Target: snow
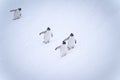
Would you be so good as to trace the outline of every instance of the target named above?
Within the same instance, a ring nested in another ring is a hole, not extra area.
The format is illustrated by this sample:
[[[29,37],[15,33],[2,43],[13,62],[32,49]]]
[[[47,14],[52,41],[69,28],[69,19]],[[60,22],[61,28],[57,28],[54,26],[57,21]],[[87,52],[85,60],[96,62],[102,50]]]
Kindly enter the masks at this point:
[[[1,68],[1,76],[3,72],[3,74],[9,78],[4,80],[63,80],[118,80],[120,79],[119,75],[120,71],[117,67],[119,67],[119,59],[120,55],[117,53],[120,53],[119,49],[120,43],[120,39],[119,30],[120,32],[119,23],[119,8],[110,1],[90,0],[92,1],[86,0],[87,1],[79,0],[72,0],[68,1],[64,0],[58,1],[53,0],[49,1],[49,0],[42,1],[42,0],[38,1],[36,0],[32,1],[26,0],[27,1],[21,0],[17,0],[13,2],[6,1],[4,13],[5,18],[0,22],[3,22],[1,27],[0,34],[1,40],[0,44],[1,54],[1,63],[0,65],[4,67]],[[59,50],[55,51],[54,49],[62,43],[62,42],[71,32],[74,33],[77,43],[74,49],[69,51],[65,57],[61,58]],[[39,36],[40,32],[45,30],[47,27],[51,27],[53,34],[53,38],[49,44],[43,44],[43,36]],[[21,19],[16,20],[12,20],[13,14],[8,11],[11,9],[17,8],[22,7],[22,15]]]

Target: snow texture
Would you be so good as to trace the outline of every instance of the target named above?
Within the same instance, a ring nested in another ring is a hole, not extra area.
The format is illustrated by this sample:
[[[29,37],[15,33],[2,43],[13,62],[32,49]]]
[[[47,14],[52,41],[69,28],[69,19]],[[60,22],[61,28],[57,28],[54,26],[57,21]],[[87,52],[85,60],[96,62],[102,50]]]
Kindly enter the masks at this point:
[[[0,16],[1,25],[0,28],[0,80],[120,80],[120,26],[120,8],[119,4],[120,4],[119,0],[12,0],[14,1],[7,0],[1,1]],[[55,48],[59,45],[61,45],[62,41],[67,37],[68,37],[71,32],[74,33],[75,38],[77,41],[75,48],[69,51],[66,56],[61,58],[59,50],[55,51]],[[45,30],[48,27],[50,27],[53,33],[53,37],[49,44],[43,44],[43,35],[39,36],[40,32]],[[13,14],[8,11],[16,8],[22,8],[22,15],[21,19],[16,20],[12,20]]]

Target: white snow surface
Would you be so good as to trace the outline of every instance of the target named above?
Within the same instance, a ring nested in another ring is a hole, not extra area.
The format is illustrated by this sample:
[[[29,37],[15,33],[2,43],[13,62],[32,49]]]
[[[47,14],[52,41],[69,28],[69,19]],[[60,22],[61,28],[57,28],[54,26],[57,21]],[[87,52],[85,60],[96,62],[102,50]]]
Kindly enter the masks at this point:
[[[11,2],[6,0],[1,11],[4,14],[1,14],[1,25],[0,35],[1,39],[0,40],[0,60],[0,64],[1,68],[0,69],[1,73],[0,74],[5,76],[0,76],[1,80],[120,80],[120,71],[119,67],[120,61],[120,49],[119,51],[120,45],[120,28],[119,26],[120,16],[119,14],[120,12],[117,0],[116,1],[94,0],[88,1],[90,0],[39,0],[16,0]],[[77,43],[74,49],[69,51],[65,57],[61,58],[59,50],[55,51],[54,49],[61,44],[64,39],[69,36],[70,32],[74,33]],[[53,38],[49,44],[43,44],[43,36],[39,36],[40,32],[45,30],[48,27],[50,27],[53,33]],[[16,20],[12,20],[13,14],[9,12],[10,9],[19,8],[20,6],[22,9],[22,15],[21,19]],[[6,79],[1,79],[4,77]]]

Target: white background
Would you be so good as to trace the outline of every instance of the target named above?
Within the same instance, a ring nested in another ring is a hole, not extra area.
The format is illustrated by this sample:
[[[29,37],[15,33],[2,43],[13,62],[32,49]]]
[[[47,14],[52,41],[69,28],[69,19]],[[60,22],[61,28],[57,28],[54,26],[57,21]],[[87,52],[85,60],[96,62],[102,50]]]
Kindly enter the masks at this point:
[[[120,26],[120,5],[119,7],[120,2],[116,0],[18,0],[8,1],[10,0],[3,1],[1,0],[0,5],[0,49],[0,79],[3,80],[119,80],[120,78],[120,54]],[[59,51],[54,51],[55,47],[60,45],[62,40],[68,36],[71,32],[74,33],[77,43],[76,48],[68,52],[68,55],[63,58],[60,57]],[[54,36],[50,44],[46,45],[42,43],[44,37],[37,35],[42,31],[44,31],[47,27],[51,27]],[[20,7],[22,8],[22,18],[18,20],[12,20],[13,14],[9,12],[9,10]]]

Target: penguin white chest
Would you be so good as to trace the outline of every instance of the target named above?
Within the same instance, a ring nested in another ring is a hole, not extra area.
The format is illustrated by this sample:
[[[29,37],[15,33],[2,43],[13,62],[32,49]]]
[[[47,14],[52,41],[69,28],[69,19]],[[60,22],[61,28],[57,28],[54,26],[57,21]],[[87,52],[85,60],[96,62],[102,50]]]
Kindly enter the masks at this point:
[[[14,18],[20,18],[21,14],[19,10],[16,10],[14,13]]]
[[[68,47],[74,47],[75,45],[75,41],[74,37],[70,37],[68,41]]]
[[[67,53],[67,49],[66,45],[62,45],[60,49],[60,53],[62,54],[66,54]]]
[[[47,41],[49,41],[51,37],[51,32],[49,31],[47,31],[44,36],[44,40]]]

